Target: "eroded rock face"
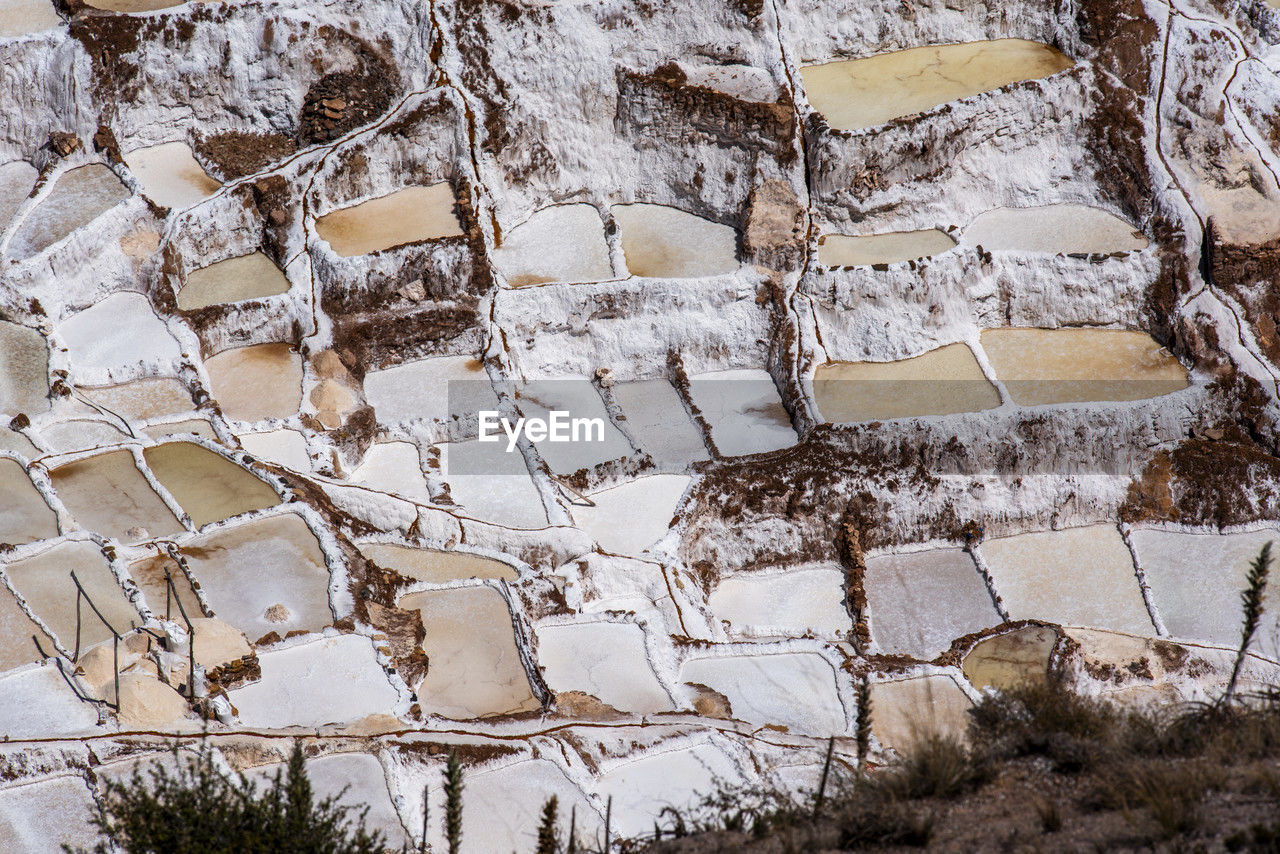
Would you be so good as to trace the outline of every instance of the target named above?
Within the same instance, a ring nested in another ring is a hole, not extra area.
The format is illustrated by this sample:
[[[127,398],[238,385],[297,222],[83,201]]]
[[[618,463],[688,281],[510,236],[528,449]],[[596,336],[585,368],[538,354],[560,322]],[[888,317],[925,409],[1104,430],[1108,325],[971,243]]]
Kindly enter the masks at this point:
[[[500,0],[171,3],[114,0],[95,5],[19,3],[21,31],[0,30],[0,474],[11,499],[0,512],[0,735],[35,739],[90,734],[97,717],[45,658],[59,657],[79,690],[110,701],[106,726],[178,733],[206,722],[236,766],[281,763],[278,736],[300,726],[316,734],[314,767],[352,768],[381,825],[413,837],[450,747],[468,762],[469,790],[501,820],[471,820],[465,835],[496,851],[522,847],[546,793],[591,830],[610,795],[623,833],[647,831],[667,803],[692,803],[718,778],[793,786],[817,770],[829,735],[842,753],[859,726],[861,682],[872,695],[873,760],[908,746],[921,722],[959,733],[979,692],[1054,673],[1126,703],[1205,698],[1224,682],[1242,567],[1280,521],[1280,350],[1279,84],[1262,61],[1280,41],[1280,12],[1257,2],[1232,12],[1175,2],[1172,16],[1134,2],[735,2],[537,4]],[[601,444],[481,442],[479,412],[541,418],[560,408],[602,419]],[[14,746],[14,772],[67,782],[52,747]],[[77,618],[71,570],[106,621],[129,641],[118,667],[107,624]],[[93,739],[100,767],[123,766],[124,742]],[[1269,648],[1245,668],[1251,686],[1275,679]]]

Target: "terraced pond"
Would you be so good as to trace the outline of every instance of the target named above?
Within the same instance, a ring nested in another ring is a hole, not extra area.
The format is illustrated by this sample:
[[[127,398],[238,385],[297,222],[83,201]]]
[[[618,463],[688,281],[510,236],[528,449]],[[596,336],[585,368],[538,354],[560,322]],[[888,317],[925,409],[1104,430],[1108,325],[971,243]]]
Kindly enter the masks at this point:
[[[974,411],[993,408],[1000,404],[999,394],[984,375],[972,351],[963,342],[944,346],[913,358],[892,362],[833,362],[818,367],[813,382],[814,399],[824,420],[835,423],[879,420]]]
[[[259,251],[226,259],[190,272],[177,295],[177,305],[180,310],[188,311],[215,305],[261,298],[286,293],[290,286],[286,277],[270,258]]]
[[[804,67],[801,71],[807,98],[834,129],[857,130],[882,124],[890,120],[1021,81],[1049,76],[1071,67],[1075,62],[1054,48],[1041,43],[1019,39],[1000,40],[918,47],[861,58]]]
[[[652,204],[637,203],[613,206],[612,214],[619,227],[627,268],[632,275],[660,278],[689,278],[715,275],[732,272],[738,268],[736,248],[737,236],[734,229],[672,207]]]
[[[1146,237],[1131,224],[1108,212],[1085,205],[1065,204],[1033,207],[995,208],[976,217],[963,232],[963,239],[968,245],[981,246],[986,250],[1055,253],[1095,253],[1102,254],[1140,250],[1149,245]]]
[[[52,188],[25,217],[9,241],[7,252],[15,260],[24,260],[38,254],[93,220],[130,196],[130,192],[109,168],[101,164],[91,164],[67,170],[57,178]]]
[[[820,264],[831,267],[856,266],[894,263],[926,257],[945,252],[956,245],[956,241],[940,229],[925,229],[916,231],[891,232],[859,236],[833,234],[822,237],[819,242],[818,259]]]
[[[315,224],[317,233],[340,257],[353,257],[417,242],[464,234],[455,211],[455,197],[453,188],[448,182],[426,186],[408,187],[384,196],[335,210],[318,218]]]
[[[217,191],[222,185],[207,174],[195,158],[189,145],[184,142],[170,142],[133,150],[124,154],[125,162],[143,187],[143,194],[158,206],[179,210],[197,204]],[[116,10],[121,11],[141,11],[137,10]]]

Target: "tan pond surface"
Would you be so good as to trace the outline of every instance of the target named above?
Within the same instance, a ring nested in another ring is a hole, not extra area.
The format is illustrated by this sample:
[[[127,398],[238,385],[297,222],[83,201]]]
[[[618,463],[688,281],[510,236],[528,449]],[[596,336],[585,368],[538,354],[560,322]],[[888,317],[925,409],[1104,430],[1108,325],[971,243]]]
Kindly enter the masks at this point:
[[[736,254],[737,235],[734,229],[669,206],[639,203],[614,206],[611,211],[619,227],[627,268],[632,275],[651,277],[686,278],[716,275],[736,271],[739,265]]]
[[[49,389],[48,368],[49,350],[47,342],[37,330],[0,320],[0,411],[12,415],[23,413],[31,415],[47,411],[51,406],[47,396]]]
[[[818,367],[813,382],[813,393],[822,417],[827,422],[840,423],[968,412],[994,408],[1000,404],[998,392],[984,376],[971,350],[964,343],[954,343],[910,359],[884,363],[862,362],[833,362]]]
[[[1007,690],[1027,682],[1045,678],[1048,673],[1049,658],[1057,641],[1057,632],[1047,627],[1029,626],[1016,631],[987,638],[981,641],[965,656],[962,666],[965,676],[979,690],[991,687],[1001,690]]]
[[[985,212],[973,220],[963,233],[963,238],[967,244],[991,250],[1056,253],[1107,253],[1140,250],[1148,245],[1147,239],[1131,224],[1103,210],[1083,205],[1053,205],[1049,206],[1014,208],[998,208]]]
[[[315,223],[317,232],[341,257],[352,257],[416,242],[464,234],[455,211],[455,193],[450,183],[443,182],[432,185],[409,187],[384,196],[334,211],[318,218]]]
[[[64,542],[36,556],[8,564],[4,570],[28,606],[49,627],[68,650],[73,650],[76,638],[76,588],[69,574],[73,571],[98,609],[119,633],[141,622],[141,617],[129,602],[100,550],[92,542]],[[81,647],[107,640],[112,634],[86,607],[82,624]]]
[[[46,504],[28,476],[25,467],[16,461],[0,458],[0,495],[5,496],[0,503],[0,542],[20,544],[57,536],[58,528],[55,514]]]
[[[144,195],[159,206],[174,209],[181,209],[197,204],[217,191],[222,185],[207,174],[196,160],[190,147],[184,142],[169,142],[158,145],[133,150],[124,154],[124,159],[130,170],[142,185]],[[117,11],[141,11],[130,9]]]
[[[0,165],[0,231],[6,228],[21,205],[25,202],[34,186],[39,174],[35,167],[23,160],[17,160]],[[5,0],[0,0],[0,38],[3,35]],[[52,12],[52,7],[47,0],[40,1]]]
[[[189,411],[194,408],[190,394],[181,382],[173,378],[149,378],[119,385],[80,389],[82,394],[93,403],[113,413],[131,421],[149,419]]]
[[[472,578],[485,578],[515,581],[518,574],[512,567],[498,560],[464,552],[419,549],[392,544],[375,544],[358,545],[359,550],[366,558],[385,569],[390,569],[405,577],[430,583],[441,583]]]
[[[964,98],[1020,81],[1045,77],[1072,67],[1074,61],[1046,44],[1018,39],[999,40],[912,48],[869,57],[810,66],[800,69],[809,102],[824,116],[831,127],[842,130],[855,130],[882,124],[894,118],[915,114],[941,104]]]
[[[129,13],[148,12],[182,5],[187,0],[94,0],[86,5],[107,11]]]
[[[54,9],[50,0],[0,0],[0,38],[5,38],[44,31],[60,24],[61,20]],[[4,225],[0,221],[0,229]]]
[[[8,245],[8,254],[15,259],[23,260],[34,256],[129,197],[130,193],[111,170],[102,164],[90,164],[69,170],[59,177],[50,191],[26,217],[13,235]]]
[[[25,664],[40,661],[42,658],[33,639],[34,635],[47,654],[51,649],[48,636],[42,632],[21,608],[16,597],[8,589],[0,589],[0,673]]]
[[[145,460],[159,482],[165,487],[198,527],[249,511],[268,508],[280,504],[280,498],[273,489],[255,476],[216,453],[196,444],[187,442],[172,442],[147,448],[143,451]]]
[[[400,599],[399,608],[419,610],[427,633],[422,645],[430,659],[431,668],[416,689],[424,711],[456,719],[464,719],[534,710],[540,707],[531,690],[515,644],[511,615],[503,598],[497,591],[486,587],[472,587],[410,594]]]
[[[550,207],[537,211],[526,221],[505,233],[502,245],[493,251],[493,262],[513,287],[519,287],[551,282],[578,283],[606,280],[614,277],[602,220],[596,208],[587,204],[570,204]]]
[[[203,614],[198,600],[185,575],[175,561],[166,555],[158,555],[133,562],[128,567],[129,576],[145,595],[146,603],[153,613],[161,617],[165,617],[168,591],[165,580],[165,569],[170,571],[178,597],[189,618],[195,620]],[[180,620],[178,604],[169,605],[171,617],[176,620]]]
[[[872,731],[881,743],[901,751],[909,750],[924,736],[936,734],[963,737],[968,727],[972,702],[957,682],[948,675],[939,674],[896,681],[871,683],[871,696],[874,713],[872,717]]]
[[[131,453],[126,450],[117,450],[58,466],[49,473],[58,496],[81,528],[129,543],[179,533],[184,529],[136,467]]]
[[[1074,402],[1136,400],[1157,397],[1186,388],[1189,384],[1187,373],[1175,358],[1143,331],[1073,328],[1048,329],[1002,328],[984,330],[981,334],[981,344],[998,378],[1003,381],[1014,401],[1022,405]]]
[[[825,266],[836,267],[894,263],[926,257],[947,251],[956,245],[956,240],[936,228],[916,231],[892,232],[862,236],[826,235],[820,239],[818,251],[819,263]]]
[[[177,295],[177,305],[180,310],[189,311],[209,306],[265,297],[286,293],[290,286],[286,277],[270,258],[259,251],[245,255],[226,259],[190,272]]]
[[[228,419],[255,421],[272,418],[286,418],[296,413],[301,405],[303,368],[301,356],[284,343],[267,343],[223,351],[205,360],[205,366],[212,386],[211,391]]]

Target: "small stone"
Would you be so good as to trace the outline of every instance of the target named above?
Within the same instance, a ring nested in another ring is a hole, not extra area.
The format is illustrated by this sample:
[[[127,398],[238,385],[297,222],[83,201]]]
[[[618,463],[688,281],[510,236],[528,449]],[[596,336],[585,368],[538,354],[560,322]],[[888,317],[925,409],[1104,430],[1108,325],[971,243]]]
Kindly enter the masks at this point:
[[[611,388],[615,384],[615,380],[610,368],[601,367],[596,370],[595,375],[597,381],[602,388]]]
[[[265,618],[268,622],[277,623],[287,622],[291,616],[289,609],[283,604],[277,603],[268,607],[264,613]]]

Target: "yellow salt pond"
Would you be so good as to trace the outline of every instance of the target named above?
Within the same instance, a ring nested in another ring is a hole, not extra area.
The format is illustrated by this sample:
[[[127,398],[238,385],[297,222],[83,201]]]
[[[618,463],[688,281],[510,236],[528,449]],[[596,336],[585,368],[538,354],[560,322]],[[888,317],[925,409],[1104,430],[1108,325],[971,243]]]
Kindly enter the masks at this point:
[[[954,343],[910,359],[884,363],[860,362],[834,362],[818,367],[813,383],[815,401],[824,420],[833,423],[855,422],[983,410],[997,407],[1001,403],[997,391],[985,378],[971,350],[963,343]]]
[[[217,191],[222,185],[207,174],[196,160],[190,146],[184,142],[171,142],[133,150],[124,154],[124,160],[142,186],[144,195],[159,206],[174,209],[181,209],[197,204]],[[133,9],[123,9],[115,11],[142,11]],[[123,3],[119,5],[143,5],[134,3]]]
[[[261,252],[226,259],[190,272],[177,295],[176,301],[179,309],[189,311],[209,306],[265,297],[286,293],[290,286],[288,280],[271,259]]]
[[[927,229],[916,231],[891,232],[861,236],[826,235],[820,239],[818,251],[819,264],[830,267],[838,267],[893,263],[927,257],[947,251],[956,245],[956,241],[947,234],[937,229]]]
[[[302,402],[302,361],[299,354],[283,343],[268,343],[226,350],[207,359],[205,363],[214,396],[227,418],[246,421],[289,417],[297,412]]]
[[[177,441],[146,448],[144,452],[146,463],[158,480],[186,512],[197,527],[254,510],[264,509],[280,504],[280,498],[272,488],[252,474],[218,454],[194,443]]]
[[[58,466],[50,471],[50,477],[58,496],[81,528],[128,542],[133,542],[180,533],[183,529],[174,515],[154,491],[136,466],[133,455],[128,450],[116,450]]]
[[[831,127],[842,130],[855,130],[882,124],[890,120],[1021,81],[1045,77],[1070,68],[1075,62],[1054,48],[1038,42],[1014,39],[918,47],[857,59],[832,62],[800,69],[809,103],[824,116]]]
[[[61,20],[54,8],[50,0],[0,0],[0,38],[4,38],[40,32],[61,24]]]
[[[407,578],[430,583],[438,583],[475,578],[487,578],[514,581],[517,577],[515,570],[509,565],[497,560],[465,552],[421,549],[398,545],[372,543],[357,546],[361,553],[369,560],[385,569],[390,569]]]
[[[1093,253],[1102,254],[1141,250],[1149,244],[1145,236],[1131,224],[1108,212],[1087,205],[1060,205],[1014,208],[998,208],[985,212],[973,220],[963,233],[963,238],[967,244],[993,250],[1053,253]]]
[[[1041,329],[1003,328],[983,330],[980,342],[998,378],[1003,382],[1016,403],[1023,405],[1075,402],[1136,400],[1157,397],[1186,388],[1189,384],[1187,373],[1177,360],[1147,334],[1141,331],[1082,328]]]
[[[613,206],[612,213],[619,228],[627,268],[632,275],[649,277],[688,278],[716,275],[735,271],[739,267],[736,254],[737,236],[735,229],[669,206],[639,203]]]
[[[1058,638],[1057,632],[1049,627],[1030,626],[1014,631],[983,639],[965,656],[962,666],[964,674],[974,686],[980,690],[990,687],[1000,690],[1007,690],[1028,682],[1047,678],[1050,657]]]
[[[455,211],[455,193],[450,183],[444,182],[432,185],[409,187],[384,196],[333,211],[316,219],[316,232],[342,257],[352,257],[421,241],[461,235],[463,231]]]

